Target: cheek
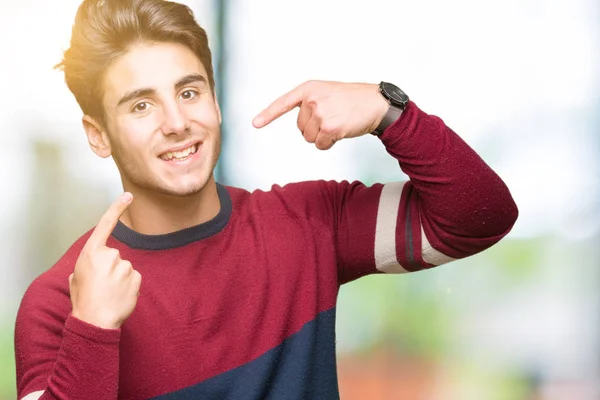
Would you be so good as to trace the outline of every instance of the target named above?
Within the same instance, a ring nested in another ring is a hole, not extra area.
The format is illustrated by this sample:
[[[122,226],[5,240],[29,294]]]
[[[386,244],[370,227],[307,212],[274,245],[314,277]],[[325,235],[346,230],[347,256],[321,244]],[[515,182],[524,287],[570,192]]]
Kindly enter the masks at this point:
[[[143,152],[149,148],[150,143],[154,129],[154,121],[152,121],[152,117],[148,116],[149,117],[121,122],[116,132],[118,137],[121,149],[121,152],[130,153],[139,153]]]
[[[216,106],[213,102],[206,101],[191,105],[188,116],[189,119],[197,121],[203,125],[211,129],[220,126],[219,115]]]

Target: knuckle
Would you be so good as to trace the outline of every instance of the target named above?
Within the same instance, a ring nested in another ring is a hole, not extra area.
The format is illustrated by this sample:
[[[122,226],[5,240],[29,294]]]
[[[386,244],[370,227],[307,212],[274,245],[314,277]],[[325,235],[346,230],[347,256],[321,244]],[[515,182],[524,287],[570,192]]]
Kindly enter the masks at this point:
[[[313,88],[317,85],[318,81],[313,79],[312,79],[305,82],[304,85],[306,89]]]
[[[307,105],[311,107],[312,108],[316,108],[318,103],[318,97],[313,93],[309,93],[311,94],[308,94],[305,101]]]
[[[117,270],[117,274],[122,277],[126,278],[131,276],[134,270],[132,265],[131,262],[127,261],[120,261],[116,270]]]
[[[324,121],[321,125],[321,131],[324,133],[328,134],[332,134],[337,130],[336,125],[328,121]]]
[[[133,273],[132,277],[134,284],[136,287],[140,287],[141,285],[142,277],[140,273],[136,270],[134,270]]]
[[[313,116],[319,120],[320,121],[322,121],[324,117],[325,113],[322,107],[315,103],[315,105],[313,111]]]
[[[106,254],[108,258],[112,260],[116,260],[120,258],[120,253],[117,249],[111,248],[107,248],[106,250]]]

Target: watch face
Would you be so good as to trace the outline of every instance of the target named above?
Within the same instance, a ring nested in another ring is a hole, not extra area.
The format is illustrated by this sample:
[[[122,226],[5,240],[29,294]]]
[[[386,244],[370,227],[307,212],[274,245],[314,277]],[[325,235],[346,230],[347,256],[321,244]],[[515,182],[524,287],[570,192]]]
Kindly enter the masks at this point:
[[[391,83],[383,82],[382,87],[383,90],[391,102],[395,103],[399,105],[405,106],[409,99],[407,95],[399,88]]]

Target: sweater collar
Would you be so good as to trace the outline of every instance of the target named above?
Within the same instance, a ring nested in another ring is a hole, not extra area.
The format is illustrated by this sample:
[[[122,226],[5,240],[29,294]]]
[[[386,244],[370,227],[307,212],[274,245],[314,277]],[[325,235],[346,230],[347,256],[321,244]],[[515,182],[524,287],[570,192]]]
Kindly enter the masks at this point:
[[[164,250],[184,246],[193,242],[207,238],[216,234],[225,228],[230,218],[232,211],[232,203],[230,195],[225,187],[217,182],[217,191],[219,198],[221,207],[219,213],[212,219],[201,224],[170,233],[155,235],[147,235],[136,232],[119,221],[112,233],[113,237],[132,248],[148,250]]]

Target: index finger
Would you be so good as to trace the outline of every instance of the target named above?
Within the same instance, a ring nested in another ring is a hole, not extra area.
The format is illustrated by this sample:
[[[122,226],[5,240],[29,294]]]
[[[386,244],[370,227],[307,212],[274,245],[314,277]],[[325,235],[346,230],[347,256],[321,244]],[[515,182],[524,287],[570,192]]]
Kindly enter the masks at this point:
[[[304,85],[300,85],[277,99],[257,115],[253,120],[253,125],[257,128],[262,128],[281,116],[298,106],[302,103],[304,96]]]
[[[98,248],[106,245],[107,241],[124,211],[128,208],[133,198],[132,193],[125,192],[116,200],[115,200],[101,218],[99,222],[86,242],[86,246],[90,248]]]

